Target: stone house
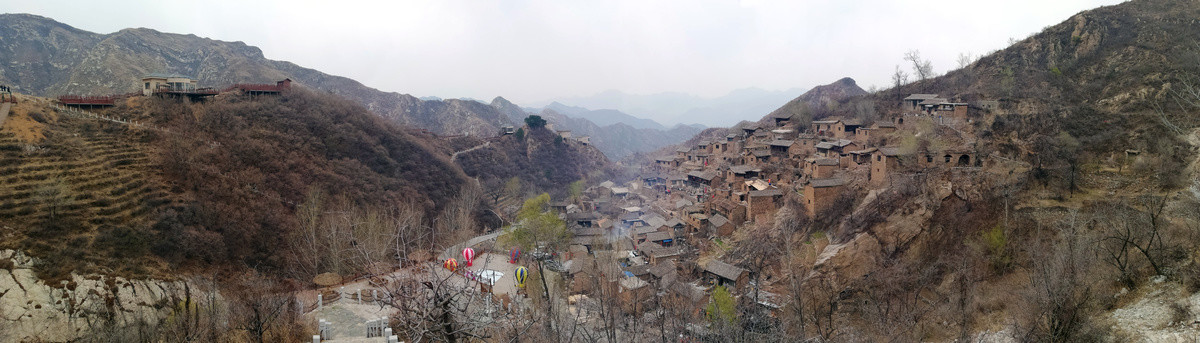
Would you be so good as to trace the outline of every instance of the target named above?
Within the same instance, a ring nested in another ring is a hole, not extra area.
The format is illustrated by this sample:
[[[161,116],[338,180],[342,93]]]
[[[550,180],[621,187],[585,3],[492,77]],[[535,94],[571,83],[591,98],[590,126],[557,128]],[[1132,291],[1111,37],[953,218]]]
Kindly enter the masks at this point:
[[[951,102],[946,99],[940,98],[933,98],[922,101],[920,104],[922,112],[930,115],[960,118],[965,118],[968,107],[967,103],[959,103]]]
[[[816,135],[808,134],[800,134],[794,141],[795,143],[789,151],[793,158],[806,156],[816,152],[815,146],[820,143],[820,139]]]
[[[772,118],[776,127],[780,127],[784,126],[790,122],[792,116],[791,113],[783,112],[779,112],[771,115],[771,119]]]
[[[886,186],[889,182],[888,174],[897,170],[899,163],[898,159],[900,155],[899,149],[895,147],[883,147],[874,152],[871,159],[871,169],[868,175],[868,179],[873,187]]]
[[[744,289],[749,280],[748,276],[749,272],[742,268],[734,266],[719,260],[712,260],[705,266],[704,271],[705,278],[712,286],[724,286],[731,289]]]
[[[764,190],[750,191],[748,195],[747,208],[747,219],[758,221],[761,216],[766,216],[773,215],[777,208],[778,200],[782,198],[783,192],[777,188]]]
[[[729,219],[718,213],[711,216],[708,223],[711,225],[710,231],[715,233],[719,236],[726,237],[732,234],[736,227]]]
[[[791,157],[789,152],[794,142],[790,140],[775,140],[768,143],[770,154],[771,152],[771,161],[777,162]]]
[[[927,100],[932,99],[938,98],[938,94],[912,94],[902,100],[902,107],[904,110],[911,111],[915,112],[923,110],[921,103]]]
[[[808,177],[818,179],[832,177],[834,173],[840,166],[840,161],[836,158],[811,158],[806,160],[806,164],[804,170]]]
[[[845,155],[848,151],[859,150],[860,145],[851,140],[844,139],[840,139],[835,141],[828,141],[819,143],[815,146],[818,155],[829,158],[839,158]]]
[[[673,232],[655,231],[654,232],[650,232],[645,235],[645,241],[655,243],[661,246],[666,247],[671,247],[674,242],[675,236]]]
[[[708,186],[712,186],[714,178],[718,177],[715,171],[707,171],[693,171],[688,173],[688,182],[695,187]]]
[[[830,137],[836,137],[837,132],[844,134],[845,127],[844,126],[840,119],[833,119],[829,120],[812,121],[811,125],[811,132],[816,135]]]
[[[833,178],[831,179],[816,179],[812,180],[805,186],[804,195],[806,208],[810,217],[815,217],[817,213],[826,208],[840,195],[844,184],[844,180]]]
[[[896,125],[889,122],[882,122],[874,124],[872,127],[859,127],[856,131],[855,136],[855,140],[864,144],[868,144],[873,138],[877,138],[884,137],[896,131]]]
[[[869,148],[867,149],[850,151],[848,152],[849,158],[849,165],[853,167],[870,164],[872,157],[873,153],[878,149],[874,148]]]
[[[623,311],[627,314],[637,315],[641,313],[645,310],[644,302],[649,299],[652,293],[652,289],[647,282],[637,277],[628,276],[621,279],[618,283],[618,290],[617,297]]]

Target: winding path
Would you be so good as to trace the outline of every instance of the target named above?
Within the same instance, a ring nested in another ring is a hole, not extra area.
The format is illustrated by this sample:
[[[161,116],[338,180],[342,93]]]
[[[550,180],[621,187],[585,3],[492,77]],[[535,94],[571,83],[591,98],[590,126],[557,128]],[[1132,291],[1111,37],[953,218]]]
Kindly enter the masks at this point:
[[[478,149],[490,146],[490,141],[489,141],[480,145],[473,147],[460,151],[454,152],[451,157],[450,161],[452,162],[456,161],[458,155],[464,153],[470,152]]]

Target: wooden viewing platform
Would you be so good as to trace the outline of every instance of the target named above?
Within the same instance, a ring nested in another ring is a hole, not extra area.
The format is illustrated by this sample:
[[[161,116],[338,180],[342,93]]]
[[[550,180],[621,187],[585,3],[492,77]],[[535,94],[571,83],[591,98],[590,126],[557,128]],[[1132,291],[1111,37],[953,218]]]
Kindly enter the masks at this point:
[[[116,100],[124,96],[86,96],[64,95],[58,97],[58,101],[64,105],[69,106],[82,107],[80,106],[97,107],[104,107],[115,106]]]

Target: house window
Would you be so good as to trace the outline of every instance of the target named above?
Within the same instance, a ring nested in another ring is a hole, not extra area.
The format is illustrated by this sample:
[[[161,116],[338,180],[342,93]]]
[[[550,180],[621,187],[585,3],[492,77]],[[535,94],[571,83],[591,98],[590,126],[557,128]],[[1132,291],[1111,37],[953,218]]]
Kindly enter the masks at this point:
[[[928,163],[931,163],[932,161],[933,160],[931,155],[927,155],[926,158]]]
[[[150,89],[150,83],[148,82],[146,82],[144,87],[146,87],[143,89]]]

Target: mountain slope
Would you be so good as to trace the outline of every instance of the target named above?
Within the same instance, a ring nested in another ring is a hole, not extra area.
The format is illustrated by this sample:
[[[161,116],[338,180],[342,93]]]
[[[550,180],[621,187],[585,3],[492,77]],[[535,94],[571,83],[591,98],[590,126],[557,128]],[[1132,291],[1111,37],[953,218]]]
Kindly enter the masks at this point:
[[[330,75],[287,62],[266,59],[258,48],[239,42],[225,42],[188,35],[164,33],[149,29],[126,29],[110,34],[98,34],[79,30],[47,18],[24,14],[0,14],[0,60],[10,61],[0,66],[0,83],[13,86],[17,92],[43,96],[54,96],[62,94],[88,94],[99,95],[137,91],[141,76],[155,72],[179,73],[196,77],[201,86],[222,86],[235,83],[272,82],[287,78],[315,89],[341,95],[361,103],[373,112],[402,124],[429,129],[442,134],[495,135],[500,126],[513,124],[508,118],[479,102],[456,99],[423,101],[410,95],[384,92],[368,87],[348,78]]]
[[[49,107],[46,100],[26,100],[0,134],[0,154],[5,176],[0,182],[0,217],[8,232],[0,241],[2,247],[24,251],[45,260],[37,269],[42,278],[61,277],[67,273],[116,272],[132,277],[198,267],[200,271],[246,265],[279,272],[289,267],[289,237],[299,226],[296,207],[315,193],[351,206],[409,206],[427,219],[438,215],[469,181],[460,168],[448,161],[449,147],[436,138],[411,134],[349,100],[296,88],[280,96],[255,98],[225,95],[198,104],[151,97],[135,97],[102,114],[168,128],[170,133],[74,115]],[[13,136],[13,121],[36,121],[44,138]]]
[[[837,105],[841,101],[853,97],[867,94],[865,90],[859,87],[852,78],[847,77],[826,85],[816,87],[793,99],[777,109],[771,112],[758,121],[759,124],[773,124],[773,117],[787,117],[797,119],[801,122],[812,121],[814,112],[822,112]]]
[[[561,138],[554,132],[544,127],[532,129],[525,125],[518,134],[496,137],[484,140],[474,137],[459,137],[455,145],[467,147],[478,147],[473,149],[465,148],[459,151],[467,151],[457,156],[456,161],[469,176],[478,178],[485,184],[503,184],[505,180],[516,177],[531,190],[539,192],[549,192],[556,195],[565,195],[566,184],[595,175],[603,176],[612,174],[611,165],[605,155],[594,147],[575,141]]]

